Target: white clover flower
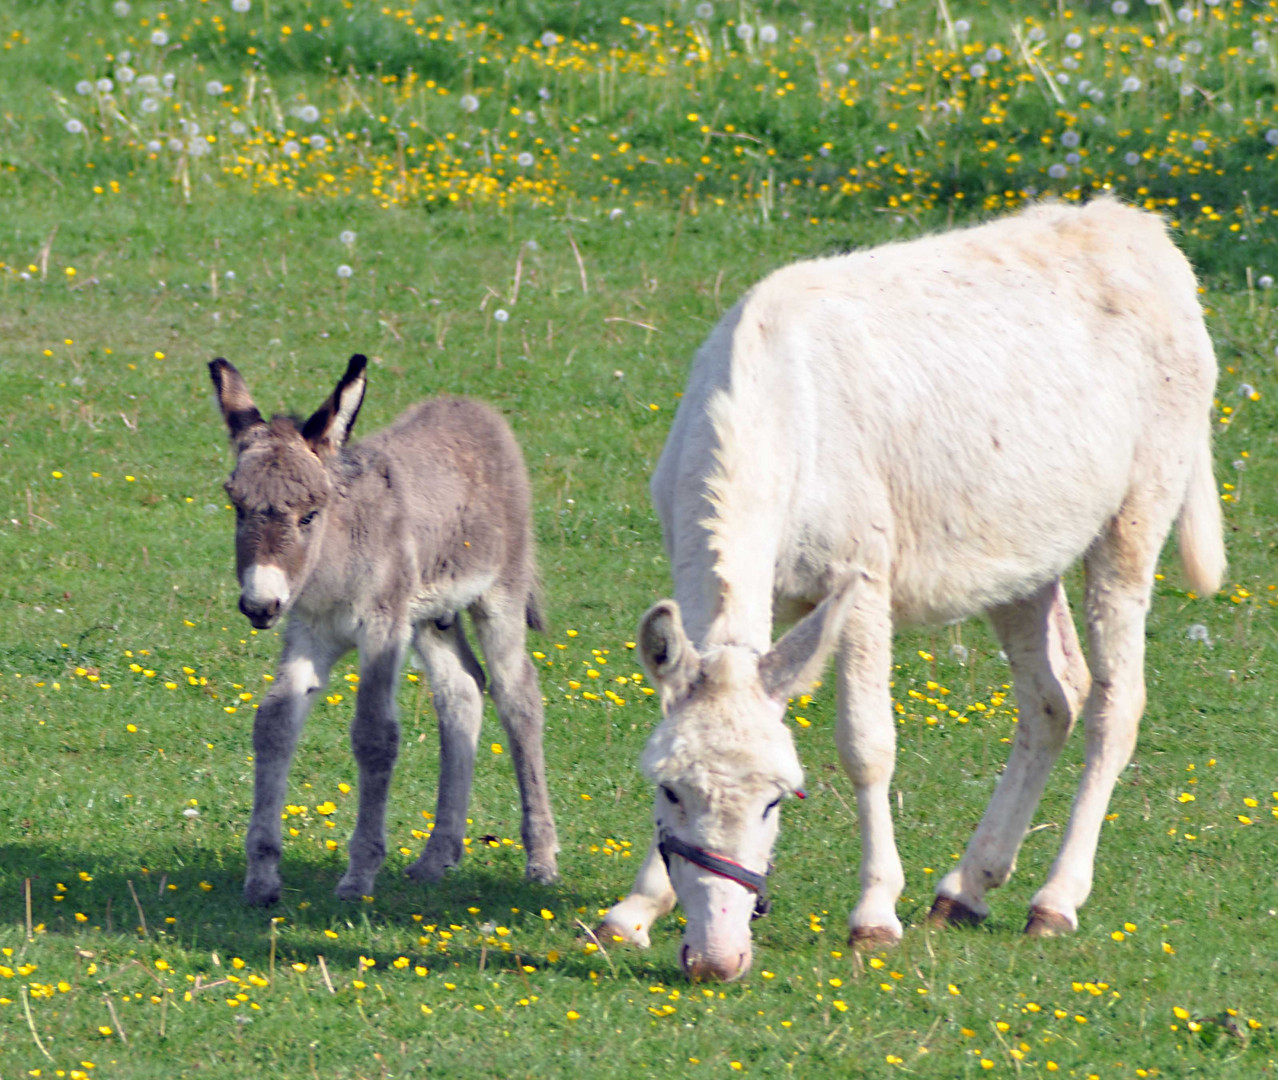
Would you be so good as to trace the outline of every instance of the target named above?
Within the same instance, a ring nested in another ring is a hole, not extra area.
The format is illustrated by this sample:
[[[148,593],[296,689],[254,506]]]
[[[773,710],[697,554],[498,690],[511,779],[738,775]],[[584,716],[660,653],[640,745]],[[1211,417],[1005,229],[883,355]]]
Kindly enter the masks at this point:
[[[466,113],[473,113],[479,109],[479,102],[477,98],[474,94],[467,93],[461,96],[459,100],[459,107]]]
[[[493,317],[496,322],[503,324],[509,320],[509,314],[504,308],[498,308],[493,312]]]
[[[339,235],[339,240],[343,245],[350,246],[356,242],[357,234],[354,230],[347,229],[342,231]]]
[[[353,273],[352,267],[346,264],[342,264],[337,267],[336,274],[341,279],[348,279],[352,277]]]
[[[123,65],[116,69],[116,77],[118,82],[122,85],[127,85],[133,82],[136,74],[133,68]]]
[[[741,41],[748,42],[754,37],[754,29],[752,25],[748,23],[742,23],[736,27],[736,35]]]
[[[1068,171],[1067,167],[1061,163],[1053,163],[1048,170],[1048,175],[1054,179],[1062,179],[1067,175]]]
[[[99,92],[103,94],[110,94],[114,88],[114,82],[109,78],[104,77],[97,80],[96,87]]]
[[[237,13],[245,13],[249,11],[251,7],[251,0],[231,0],[231,10]]]
[[[523,168],[528,168],[534,164],[534,158],[532,153],[528,151],[524,151],[519,154],[516,160],[518,165]]]
[[[547,30],[541,35],[540,42],[542,46],[548,49],[557,46],[561,40],[558,34],[551,30]]]
[[[128,16],[131,11],[131,5],[125,0],[116,0],[112,7],[112,9],[115,15],[122,18]]]
[[[86,79],[78,82],[75,87],[76,93],[82,96],[86,96],[92,93],[94,88],[94,83]]]
[[[1001,61],[1004,57],[1002,50],[996,47],[990,47],[985,54],[985,58],[987,62],[994,63]]]
[[[80,120],[73,118],[67,120],[64,126],[67,132],[74,135],[83,133],[85,130],[84,126]]]
[[[1129,166],[1133,167],[1139,164],[1141,160],[1141,155],[1133,151],[1128,151],[1124,157],[1124,162]]]
[[[777,27],[771,24],[765,24],[759,28],[759,41],[763,44],[772,44],[776,43],[779,37],[779,33]]]
[[[157,28],[151,33],[150,38],[151,44],[162,47],[168,44],[169,38],[167,33],[164,29]]]
[[[242,121],[238,120],[234,120],[229,124],[229,129],[232,134],[238,136],[242,136],[246,134],[248,130],[247,125]]]
[[[322,150],[326,148],[327,144],[327,139],[322,135],[317,133],[311,135],[307,140],[310,147],[315,150]]]
[[[1072,32],[1067,34],[1064,40],[1065,46],[1070,49],[1077,49],[1081,47],[1083,43],[1083,36],[1077,32]]]
[[[702,2],[696,5],[695,12],[696,16],[703,20],[709,20],[714,15],[714,8],[712,3],[708,2]]]
[[[1073,130],[1067,130],[1060,136],[1060,141],[1063,146],[1070,148],[1074,148],[1080,145],[1081,137],[1077,131]]]
[[[1139,91],[1142,86],[1141,80],[1135,76],[1127,76],[1122,83],[1122,91],[1129,93],[1133,93]]]
[[[301,148],[298,142],[290,139],[283,144],[281,148],[282,152],[287,156],[292,156],[300,153]]]
[[[969,74],[971,78],[979,80],[985,76],[988,70],[984,64],[976,63],[969,67]]]
[[[143,99],[140,105],[141,111],[148,114],[158,111],[160,104],[158,100],[152,97],[148,97]]]

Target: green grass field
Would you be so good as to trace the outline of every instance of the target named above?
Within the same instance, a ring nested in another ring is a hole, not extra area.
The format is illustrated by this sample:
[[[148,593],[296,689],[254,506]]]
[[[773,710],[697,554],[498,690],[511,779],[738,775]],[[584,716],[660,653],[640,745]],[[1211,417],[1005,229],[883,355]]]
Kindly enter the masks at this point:
[[[1278,753],[1274,732],[1278,527],[1274,353],[1276,4],[929,4],[518,3],[379,6],[293,0],[37,4],[0,3],[0,576],[5,618],[0,643],[0,1078],[189,1076],[880,1076],[1259,1077],[1278,1073]],[[1216,454],[1232,564],[1219,596],[1188,596],[1169,547],[1149,624],[1149,701],[1135,758],[1116,790],[1080,932],[1070,939],[1022,940],[1024,909],[1054,855],[1082,762],[1079,732],[1057,768],[1014,877],[984,928],[931,934],[921,926],[936,878],[960,854],[991,792],[1016,723],[1007,667],[981,622],[898,638],[897,834],[907,874],[902,947],[864,958],[844,946],[859,853],[851,788],[836,760],[830,686],[791,709],[811,797],[785,809],[771,916],[756,924],[755,969],[739,986],[691,986],[679,974],[676,919],[658,924],[650,953],[592,949],[583,932],[627,887],[648,840],[650,795],[636,761],[658,714],[629,643],[640,613],[672,589],[646,487],[697,343],[748,284],[784,262],[986,218],[1045,194],[1076,200],[1104,187],[1165,213],[1200,270],[1221,365]],[[237,614],[226,444],[204,365],[221,354],[241,368],[263,410],[310,411],[358,350],[373,358],[358,437],[432,392],[489,399],[515,427],[532,473],[549,634],[533,638],[547,704],[547,761],[562,842],[562,883],[546,889],[523,882],[516,788],[495,716],[485,717],[467,860],[438,888],[416,887],[398,873],[419,851],[434,803],[437,747],[428,691],[410,670],[399,699],[405,737],[388,815],[392,853],[371,904],[333,899],[355,811],[346,734],[357,689],[351,656],[314,712],[292,771],[281,906],[268,914],[240,903],[251,792],[250,727],[280,646]]]

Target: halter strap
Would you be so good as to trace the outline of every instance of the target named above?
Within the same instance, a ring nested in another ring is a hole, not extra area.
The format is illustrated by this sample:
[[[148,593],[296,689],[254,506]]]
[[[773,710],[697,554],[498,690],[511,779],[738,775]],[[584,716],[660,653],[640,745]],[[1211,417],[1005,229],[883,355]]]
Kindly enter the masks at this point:
[[[748,869],[735,861],[687,843],[663,828],[659,833],[658,849],[669,872],[670,855],[677,855],[706,870],[735,882],[756,893],[756,902],[753,918],[760,918],[771,910],[771,901],[767,894],[766,884],[769,871],[762,873]]]

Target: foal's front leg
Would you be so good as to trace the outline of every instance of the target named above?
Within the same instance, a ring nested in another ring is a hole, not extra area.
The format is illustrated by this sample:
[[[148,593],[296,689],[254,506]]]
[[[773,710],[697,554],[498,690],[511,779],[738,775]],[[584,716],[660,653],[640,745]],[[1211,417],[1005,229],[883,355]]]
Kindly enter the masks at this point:
[[[289,766],[306,719],[317,693],[325,686],[332,665],[343,650],[340,646],[316,635],[295,616],[285,629],[285,642],[275,680],[255,714],[253,737],[255,772],[254,806],[245,844],[247,867],[244,895],[246,903],[263,906],[278,902],[281,892],[279,865],[282,849],[281,815],[286,795]]]
[[[339,899],[354,900],[372,894],[375,878],[386,857],[385,813],[391,777],[398,753],[400,733],[395,707],[396,684],[405,646],[395,635],[383,640],[364,643],[361,649],[360,679],[354,719],[350,731],[351,746],[359,770],[359,804],[356,825],[350,841],[348,869],[335,888]]]

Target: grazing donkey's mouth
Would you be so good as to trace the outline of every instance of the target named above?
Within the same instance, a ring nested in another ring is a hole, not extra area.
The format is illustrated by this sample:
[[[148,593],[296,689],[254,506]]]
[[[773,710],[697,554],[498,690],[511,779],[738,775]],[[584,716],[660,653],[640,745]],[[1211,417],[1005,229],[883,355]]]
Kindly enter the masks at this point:
[[[279,619],[281,614],[281,606],[278,600],[273,600],[269,604],[261,606],[248,604],[242,596],[238,605],[240,610],[248,619],[254,628],[259,630],[271,628]]]

